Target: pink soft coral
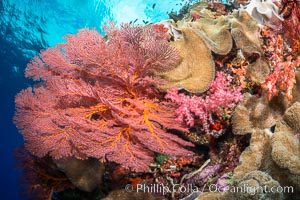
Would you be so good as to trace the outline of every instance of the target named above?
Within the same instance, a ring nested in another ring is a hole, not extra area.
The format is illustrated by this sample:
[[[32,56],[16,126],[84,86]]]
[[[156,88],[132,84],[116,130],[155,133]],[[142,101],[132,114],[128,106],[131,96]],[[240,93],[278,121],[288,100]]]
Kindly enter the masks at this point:
[[[216,114],[217,116],[221,116],[225,114],[223,108],[233,109],[237,103],[243,99],[240,87],[236,88],[231,88],[231,83],[232,77],[228,75],[227,77],[223,72],[217,72],[216,78],[210,85],[210,89],[207,95],[198,96],[194,95],[192,96],[188,96],[183,94],[179,94],[177,88],[173,88],[168,91],[166,98],[174,102],[179,106],[176,111],[177,121],[186,123],[190,127],[194,126],[196,123],[200,123],[206,133],[208,133],[210,124],[213,124],[213,114]]]

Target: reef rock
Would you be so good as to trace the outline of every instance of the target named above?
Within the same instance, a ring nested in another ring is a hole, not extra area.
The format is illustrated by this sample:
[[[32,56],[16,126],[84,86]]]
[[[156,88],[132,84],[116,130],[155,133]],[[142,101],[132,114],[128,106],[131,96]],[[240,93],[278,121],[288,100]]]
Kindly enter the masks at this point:
[[[55,162],[59,169],[66,174],[66,175],[73,184],[79,189],[87,192],[91,192],[92,191],[98,187],[100,187],[102,183],[102,178],[105,168],[103,163],[99,162],[99,160],[90,158],[90,159],[85,160],[81,160],[74,158],[64,158],[66,159],[56,160]]]

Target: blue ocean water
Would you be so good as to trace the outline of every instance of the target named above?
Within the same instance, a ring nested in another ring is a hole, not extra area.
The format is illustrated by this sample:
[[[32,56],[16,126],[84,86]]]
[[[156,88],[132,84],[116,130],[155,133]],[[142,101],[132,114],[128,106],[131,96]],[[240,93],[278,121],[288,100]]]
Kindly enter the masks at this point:
[[[13,156],[14,149],[23,143],[22,136],[18,131],[12,121],[14,113],[14,97],[20,90],[29,86],[33,83],[24,77],[24,69],[31,58],[41,50],[54,45],[63,41],[62,36],[71,33],[75,33],[81,28],[95,28],[100,31],[102,24],[109,20],[115,21],[116,23],[129,22],[140,24],[155,22],[168,18],[167,12],[177,12],[181,7],[187,3],[198,2],[195,0],[165,0],[161,1],[157,0],[0,0],[0,87],[2,91],[0,98],[0,130],[1,136],[0,155],[3,160],[0,169],[1,180],[0,195],[0,200],[12,200],[25,199],[19,195],[20,188],[18,182],[21,173],[15,170],[16,166]]]

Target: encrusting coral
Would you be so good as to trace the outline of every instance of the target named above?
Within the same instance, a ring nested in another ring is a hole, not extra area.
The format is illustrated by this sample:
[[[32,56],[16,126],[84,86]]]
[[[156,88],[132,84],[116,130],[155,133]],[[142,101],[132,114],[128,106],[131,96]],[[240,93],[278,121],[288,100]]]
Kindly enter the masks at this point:
[[[103,37],[95,30],[82,29],[78,34],[66,36],[67,42],[54,48],[49,48],[33,59],[26,68],[26,76],[37,80],[42,79],[43,83],[22,91],[16,96],[16,113],[14,119],[17,126],[23,134],[27,149],[33,154],[39,157],[50,155],[54,160],[72,156],[80,159],[95,158],[102,161],[116,162],[126,168],[130,168],[135,171],[146,171],[155,151],[176,156],[191,154],[193,153],[182,146],[194,146],[189,142],[185,141],[177,136],[168,133],[168,129],[187,131],[180,124],[176,123],[174,113],[175,105],[170,102],[163,101],[163,97],[154,86],[160,80],[151,78],[152,73],[173,69],[179,58],[175,49],[169,46],[165,32],[154,26],[144,27],[125,24],[119,29],[113,25],[106,28],[107,39]]]

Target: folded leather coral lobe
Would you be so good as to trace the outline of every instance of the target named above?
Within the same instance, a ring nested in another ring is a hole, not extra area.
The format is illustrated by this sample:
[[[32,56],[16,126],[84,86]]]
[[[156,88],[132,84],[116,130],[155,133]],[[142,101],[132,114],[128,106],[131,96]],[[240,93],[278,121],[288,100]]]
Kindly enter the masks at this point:
[[[40,84],[22,91],[16,96],[16,113],[14,119],[15,123],[22,133],[28,149],[32,154],[42,157],[49,154],[54,159],[72,156],[81,159],[92,157],[118,163],[127,168],[131,168],[135,171],[146,171],[155,151],[176,156],[184,155],[193,153],[183,147],[193,145],[168,132],[169,129],[176,129],[182,131],[186,131],[180,124],[176,123],[174,113],[175,108],[173,103],[164,100],[161,95],[154,86],[159,80],[151,77],[153,73],[172,69],[180,59],[176,50],[169,46],[165,33],[152,26],[143,27],[124,24],[118,29],[113,23],[104,28],[108,37],[104,37],[95,30],[82,29],[76,35],[66,35],[66,44],[60,44],[56,47],[44,50],[29,63],[26,69],[26,76],[38,80],[43,80]]]

